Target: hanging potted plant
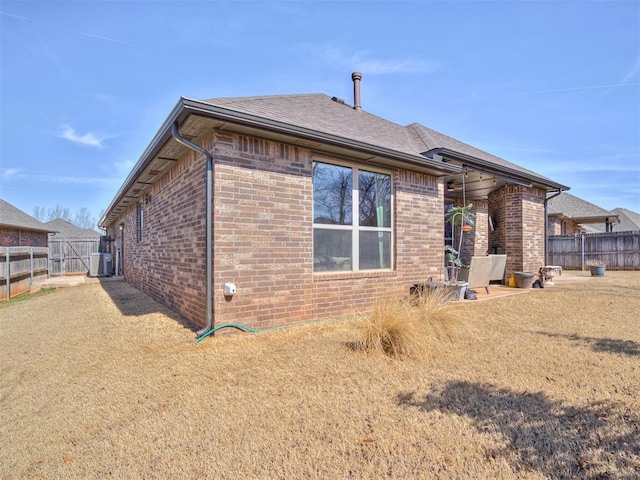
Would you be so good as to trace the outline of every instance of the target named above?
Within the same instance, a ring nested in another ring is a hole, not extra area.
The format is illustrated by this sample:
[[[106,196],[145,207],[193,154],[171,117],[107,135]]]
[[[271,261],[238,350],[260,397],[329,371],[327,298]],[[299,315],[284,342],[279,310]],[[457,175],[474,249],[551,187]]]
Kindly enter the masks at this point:
[[[460,227],[460,233],[458,241],[458,250],[450,245],[445,246],[445,262],[446,260],[447,281],[450,285],[454,285],[460,287],[460,299],[464,299],[464,293],[467,283],[458,281],[458,276],[461,268],[468,268],[460,259],[460,252],[462,247],[463,233],[472,230],[475,223],[475,214],[471,212],[474,204],[470,203],[465,206],[456,206],[450,209],[446,214],[445,221],[454,227]]]
[[[457,249],[451,246],[445,246],[445,258],[450,271],[449,279],[457,282],[457,274],[460,268],[464,267],[459,258],[462,247],[463,234],[472,230],[475,224],[475,214],[471,212],[474,204],[470,203],[465,206],[454,206],[445,214],[445,221],[450,224],[455,228],[460,226],[460,232]]]

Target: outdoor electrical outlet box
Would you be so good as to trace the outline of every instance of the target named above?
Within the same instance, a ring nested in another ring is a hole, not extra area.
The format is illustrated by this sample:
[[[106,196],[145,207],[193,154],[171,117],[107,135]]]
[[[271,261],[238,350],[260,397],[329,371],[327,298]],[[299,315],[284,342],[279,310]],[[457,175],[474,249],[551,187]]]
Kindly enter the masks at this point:
[[[224,295],[227,296],[234,295],[236,292],[237,291],[236,286],[234,283],[225,283],[224,286]]]

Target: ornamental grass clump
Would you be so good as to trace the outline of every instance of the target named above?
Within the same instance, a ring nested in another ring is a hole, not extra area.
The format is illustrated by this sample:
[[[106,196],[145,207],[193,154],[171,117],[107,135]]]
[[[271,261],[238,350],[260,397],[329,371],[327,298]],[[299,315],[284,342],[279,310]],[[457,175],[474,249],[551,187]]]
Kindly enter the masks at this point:
[[[359,339],[356,343],[356,348],[362,351],[383,353],[395,358],[418,358],[424,356],[429,350],[433,343],[447,338],[448,327],[444,312],[451,301],[447,291],[443,289],[435,289],[427,294],[416,296],[408,300],[404,299],[382,298],[376,300],[371,313],[363,316],[360,324]]]
[[[413,312],[417,320],[423,327],[428,338],[432,341],[439,341],[450,338],[452,331],[452,321],[447,312],[448,312],[455,298],[447,287],[437,287],[416,297]]]

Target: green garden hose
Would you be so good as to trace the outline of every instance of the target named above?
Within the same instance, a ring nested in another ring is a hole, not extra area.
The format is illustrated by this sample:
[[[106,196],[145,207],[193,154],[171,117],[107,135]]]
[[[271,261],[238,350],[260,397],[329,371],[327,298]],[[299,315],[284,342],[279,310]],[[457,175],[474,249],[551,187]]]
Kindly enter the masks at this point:
[[[248,327],[244,325],[232,323],[224,324],[213,328],[195,340],[194,345],[199,343],[200,341],[223,328],[235,328],[246,332],[255,333],[260,333],[275,330],[286,329],[295,326],[302,326],[323,323],[328,323],[348,321],[353,321],[357,317],[347,317],[325,320],[320,320],[291,324],[275,326],[267,328],[261,330]]]
[[[202,340],[210,335],[223,328],[235,328],[244,331],[254,333],[259,333],[262,331],[255,329],[239,324],[228,323],[230,324],[224,324],[216,327],[208,331],[208,332],[197,338],[194,344],[198,344]]]

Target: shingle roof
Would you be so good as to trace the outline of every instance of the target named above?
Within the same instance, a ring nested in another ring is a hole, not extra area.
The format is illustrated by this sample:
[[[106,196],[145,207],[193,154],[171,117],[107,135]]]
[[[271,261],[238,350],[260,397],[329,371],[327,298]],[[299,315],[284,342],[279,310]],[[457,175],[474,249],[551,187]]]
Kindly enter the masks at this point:
[[[506,167],[527,175],[534,176],[551,181],[530,170],[491,154],[441,133],[428,128],[418,123],[413,123],[405,128],[412,129],[426,148],[423,152],[439,148],[445,148],[478,158],[492,163],[500,167]]]
[[[560,215],[568,218],[585,220],[592,219],[596,222],[606,217],[615,217],[616,214],[566,192],[562,193],[550,199],[548,203],[548,215]]]
[[[201,101],[210,104],[321,132],[339,136],[413,155],[422,155],[429,151],[440,148],[445,148],[487,161],[499,167],[506,167],[526,175],[537,177],[542,181],[552,181],[536,173],[448,136],[425,127],[418,123],[403,126],[367,112],[354,110],[351,106],[336,101],[324,94],[300,94],[290,95],[223,98],[214,98]]]
[[[388,148],[413,155],[421,153],[412,142],[405,127],[394,123],[364,111],[357,111],[347,105],[336,102],[324,94],[303,94],[299,95],[287,95],[252,97],[218,98],[203,100],[203,102],[281,122],[351,139],[378,146]]]
[[[616,208],[611,211],[617,214],[620,219],[620,224],[615,226],[615,231],[636,231],[640,230],[640,214],[630,210],[623,208]]]
[[[28,230],[48,232],[53,231],[39,221],[0,198],[0,225]]]
[[[403,126],[362,110],[356,110],[343,102],[324,94],[295,94],[250,97],[216,98],[197,100],[181,97],[138,161],[100,220],[100,226],[108,225],[125,206],[124,198],[138,198],[142,191],[135,183],[152,166],[164,171],[174,155],[180,156],[184,147],[172,141],[172,128],[182,123],[182,128],[192,129],[190,135],[194,138],[204,134],[205,128],[216,128],[227,125],[229,130],[256,132],[264,130],[272,138],[299,139],[301,145],[311,141],[319,151],[331,153],[349,151],[370,156],[383,164],[401,168],[417,168],[432,175],[441,176],[459,174],[464,166],[500,178],[504,181],[556,191],[570,188],[520,166],[415,123]],[[168,154],[163,157],[159,154],[164,151]],[[212,122],[196,120],[205,118]]]
[[[100,233],[90,229],[83,229],[61,218],[57,218],[44,223],[44,225],[48,227],[56,233],[50,237],[51,239],[66,238],[100,238]]]

